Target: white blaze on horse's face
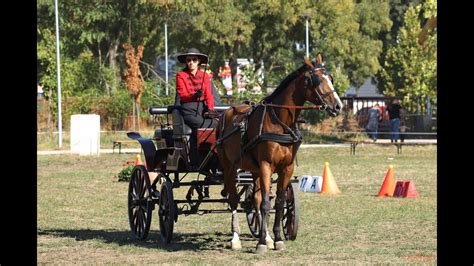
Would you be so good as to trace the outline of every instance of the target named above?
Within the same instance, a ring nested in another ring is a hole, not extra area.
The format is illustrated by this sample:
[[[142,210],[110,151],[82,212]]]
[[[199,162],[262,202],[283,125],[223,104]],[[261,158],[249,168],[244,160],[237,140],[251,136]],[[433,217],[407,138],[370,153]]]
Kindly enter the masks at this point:
[[[333,93],[333,96],[336,101],[336,102],[333,106],[329,106],[338,113],[336,114],[339,114],[342,110],[343,105],[339,96],[334,88],[334,87],[331,80],[327,74],[323,74],[323,79],[327,81],[326,82]]]
[[[320,84],[319,85],[321,93],[321,97],[323,101],[326,106],[325,110],[332,116],[336,116],[340,114],[342,110],[342,103],[340,98],[339,100],[339,96],[333,86],[331,80],[327,74],[322,71],[321,71],[319,76],[321,80]]]

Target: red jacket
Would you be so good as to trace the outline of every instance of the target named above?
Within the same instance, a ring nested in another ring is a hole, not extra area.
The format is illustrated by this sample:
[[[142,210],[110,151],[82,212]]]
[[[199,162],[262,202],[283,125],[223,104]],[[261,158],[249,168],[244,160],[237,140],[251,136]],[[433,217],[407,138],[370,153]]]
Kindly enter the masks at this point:
[[[186,69],[177,73],[176,78],[176,89],[178,94],[180,95],[181,103],[200,101],[205,100],[209,109],[214,111],[214,98],[212,94],[211,87],[211,76],[208,74],[204,74],[207,76],[203,79],[204,71],[198,70],[194,76],[190,71]],[[203,92],[202,96],[198,100],[194,96],[197,90],[201,89],[202,88]]]

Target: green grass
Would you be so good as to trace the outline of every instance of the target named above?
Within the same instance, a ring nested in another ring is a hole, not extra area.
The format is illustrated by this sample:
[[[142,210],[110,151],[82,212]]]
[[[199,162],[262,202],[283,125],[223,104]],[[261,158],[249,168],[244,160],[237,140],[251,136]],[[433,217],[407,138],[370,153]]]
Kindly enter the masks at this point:
[[[38,197],[37,201],[38,251],[38,263],[52,263],[163,264],[226,264],[230,262],[241,264],[334,264],[425,263],[436,264],[437,238],[436,228],[437,166],[436,146],[406,147],[401,155],[396,155],[396,147],[360,146],[356,156],[350,155],[349,147],[301,148],[298,154],[298,166],[294,175],[322,175],[325,160],[330,163],[330,167],[342,195],[324,195],[312,193],[299,193],[300,203],[300,227],[295,241],[286,241],[286,250],[282,252],[271,251],[261,256],[252,254],[258,241],[251,236],[243,214],[239,214],[243,250],[239,251],[230,251],[230,214],[215,214],[180,216],[175,226],[173,241],[168,245],[163,244],[159,237],[158,215],[155,209],[150,233],[146,241],[135,241],[128,226],[127,199],[128,183],[118,182],[115,177],[122,168],[122,163],[133,158],[133,154],[104,154],[97,157],[84,157],[72,155],[58,155],[38,156]],[[394,166],[395,179],[413,180],[420,195],[418,199],[391,198],[376,198],[390,163]],[[184,198],[186,189],[174,189],[175,198]],[[217,186],[211,188],[211,194],[217,198],[221,187]],[[224,209],[226,204],[213,204],[206,207]],[[196,179],[195,175],[188,179]]]

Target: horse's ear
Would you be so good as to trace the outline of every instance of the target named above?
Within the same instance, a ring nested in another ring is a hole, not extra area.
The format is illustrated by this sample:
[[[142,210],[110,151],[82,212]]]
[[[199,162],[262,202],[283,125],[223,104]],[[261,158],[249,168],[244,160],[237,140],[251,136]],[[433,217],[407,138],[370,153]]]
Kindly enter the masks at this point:
[[[316,60],[316,61],[320,66],[323,62],[322,55],[320,54],[318,54]]]
[[[305,64],[306,64],[311,67],[315,67],[314,66],[310,59],[305,56],[304,55],[304,60]]]

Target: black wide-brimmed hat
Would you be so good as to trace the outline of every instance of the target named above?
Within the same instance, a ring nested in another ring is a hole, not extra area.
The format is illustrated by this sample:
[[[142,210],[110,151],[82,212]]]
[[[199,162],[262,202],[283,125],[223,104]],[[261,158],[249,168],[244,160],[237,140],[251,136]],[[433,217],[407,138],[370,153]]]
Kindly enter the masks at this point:
[[[177,56],[178,61],[181,63],[186,64],[186,57],[189,56],[196,56],[200,58],[200,63],[203,64],[207,64],[209,60],[207,55],[200,53],[201,52],[197,49],[195,48],[191,48],[189,49],[188,49],[187,53],[181,54]]]

